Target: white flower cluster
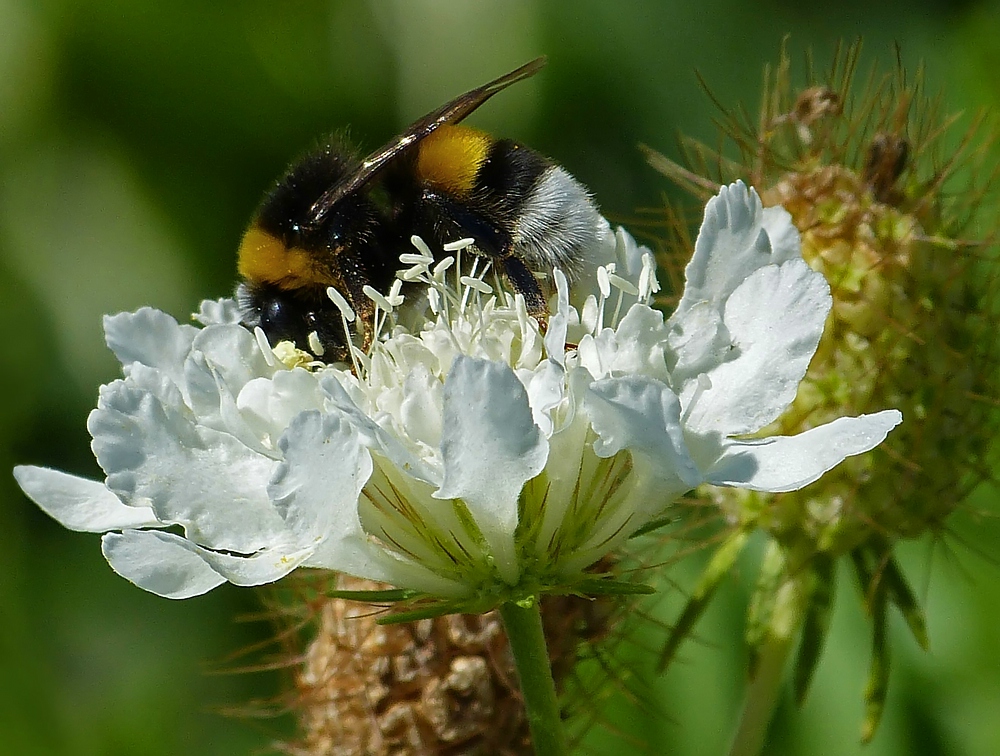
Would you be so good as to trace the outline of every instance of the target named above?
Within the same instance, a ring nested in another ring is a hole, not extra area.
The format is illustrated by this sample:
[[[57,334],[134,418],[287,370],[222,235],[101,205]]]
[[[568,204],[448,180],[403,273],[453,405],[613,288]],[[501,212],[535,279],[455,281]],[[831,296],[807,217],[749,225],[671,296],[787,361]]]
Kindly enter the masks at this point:
[[[648,305],[656,284],[652,255],[621,230],[607,233],[592,293],[574,290],[574,308],[564,277],[556,271],[557,300],[544,334],[519,299],[457,261],[462,245],[449,245],[454,256],[436,262],[425,247],[406,257],[407,279],[423,285],[418,318],[403,315],[398,287],[384,297],[372,292],[383,336],[351,367],[307,364],[237,324],[232,302],[205,303],[196,329],[149,308],[105,319],[107,342],[123,365],[124,378],[103,387],[88,425],[105,482],[87,480],[49,469],[19,466],[15,477],[31,499],[68,528],[103,533],[103,552],[114,570],[145,590],[174,599],[199,595],[224,582],[253,585],[275,581],[299,566],[335,570],[449,598],[503,597],[519,589],[534,592],[572,584],[585,569],[665,511],[679,495],[703,482],[777,492],[801,488],[847,457],[874,448],[902,418],[893,410],[833,422],[793,437],[747,438],[774,420],[791,401],[818,343],[831,302],[827,284],[800,257],[798,233],[782,208],[762,209],[756,193],[737,182],[709,201],[679,306],[668,320]]]

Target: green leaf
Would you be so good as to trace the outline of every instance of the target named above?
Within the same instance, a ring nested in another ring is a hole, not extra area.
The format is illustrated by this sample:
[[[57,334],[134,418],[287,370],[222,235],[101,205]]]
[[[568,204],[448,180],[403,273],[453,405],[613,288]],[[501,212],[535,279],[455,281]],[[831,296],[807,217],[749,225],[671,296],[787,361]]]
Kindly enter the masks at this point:
[[[802,634],[794,671],[794,689],[796,701],[800,706],[807,695],[830,625],[835,587],[835,563],[828,555],[817,555],[813,561],[809,576],[812,585],[803,623]]]
[[[880,584],[874,593],[872,605],[873,630],[872,639],[872,657],[864,695],[865,711],[861,731],[862,744],[870,742],[878,728],[884,709],[887,694],[890,663],[889,648],[887,641],[887,612],[889,604],[887,590]]]
[[[892,555],[885,567],[882,577],[891,600],[900,610],[912,634],[923,650],[928,650],[929,643],[924,612],[904,575],[896,559]]]

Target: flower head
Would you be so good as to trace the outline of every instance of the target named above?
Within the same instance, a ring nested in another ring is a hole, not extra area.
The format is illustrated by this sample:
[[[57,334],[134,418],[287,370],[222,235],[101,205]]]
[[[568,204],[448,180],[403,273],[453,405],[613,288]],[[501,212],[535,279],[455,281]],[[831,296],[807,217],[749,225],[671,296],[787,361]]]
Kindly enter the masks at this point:
[[[588,567],[661,515],[680,494],[704,482],[769,491],[790,491],[814,480],[843,459],[875,447],[901,419],[896,411],[839,419],[792,437],[746,438],[774,420],[792,399],[819,340],[830,303],[829,287],[801,260],[798,235],[784,210],[762,208],[756,193],[737,182],[709,202],[682,300],[669,321],[648,305],[656,286],[652,255],[621,230],[606,233],[592,292],[570,291],[561,272],[555,271],[556,299],[545,331],[498,280],[490,279],[480,259],[463,265],[461,243],[448,246],[452,255],[438,262],[417,239],[418,254],[404,256],[412,293],[372,293],[380,335],[367,353],[354,353],[354,366],[305,364],[236,323],[231,302],[208,303],[198,317],[204,327],[183,326],[151,308],[106,318],[107,342],[123,364],[124,378],[103,387],[88,424],[104,483],[30,466],[15,470],[20,486],[51,515],[73,529],[103,532],[103,552],[115,570],[144,589],[175,599],[198,595],[226,581],[246,586],[275,581],[299,566],[335,570],[483,608],[531,594],[580,590]]]
[[[709,147],[686,139],[686,168],[653,154],[650,161],[672,179],[702,197],[715,193],[718,183],[749,176],[766,205],[781,205],[801,231],[801,256],[831,282],[833,303],[825,332],[793,403],[765,432],[789,434],[850,414],[891,406],[900,408],[908,420],[876,454],[855,457],[814,487],[779,495],[740,490],[705,490],[697,511],[715,506],[732,530],[716,553],[667,645],[668,657],[708,601],[713,587],[730,569],[749,531],[762,531],[768,543],[748,616],[746,635],[752,649],[802,633],[795,678],[797,697],[804,697],[827,632],[836,577],[835,560],[847,556],[860,584],[865,609],[872,617],[872,652],[863,738],[873,736],[884,704],[889,666],[885,629],[889,607],[899,607],[920,646],[928,643],[922,608],[895,554],[896,543],[925,534],[945,535],[949,517],[982,482],[995,482],[994,440],[1000,427],[995,398],[1000,394],[1000,344],[995,337],[1000,285],[996,270],[996,231],[981,213],[996,166],[987,149],[995,137],[982,115],[956,136],[957,118],[944,112],[940,98],[927,97],[919,70],[914,78],[901,68],[856,79],[861,49],[859,42],[839,49],[826,76],[810,76],[805,88],[795,87],[788,53],[767,71],[760,115],[752,120],[725,113],[721,120],[724,140],[732,142],[739,159],[730,160]]]

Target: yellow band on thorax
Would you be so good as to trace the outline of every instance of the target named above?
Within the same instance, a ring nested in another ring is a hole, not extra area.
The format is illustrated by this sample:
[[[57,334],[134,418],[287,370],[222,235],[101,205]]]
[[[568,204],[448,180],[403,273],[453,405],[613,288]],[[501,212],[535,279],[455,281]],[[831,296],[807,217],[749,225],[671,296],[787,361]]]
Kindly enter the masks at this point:
[[[318,276],[316,268],[309,253],[302,249],[286,247],[279,239],[255,226],[251,226],[244,235],[238,252],[238,272],[245,280],[275,285],[285,290],[293,289],[312,284],[331,284]]]
[[[416,168],[418,176],[425,183],[459,197],[466,196],[474,187],[476,176],[480,166],[486,158],[493,140],[487,133],[465,126],[443,125],[420,142]]]

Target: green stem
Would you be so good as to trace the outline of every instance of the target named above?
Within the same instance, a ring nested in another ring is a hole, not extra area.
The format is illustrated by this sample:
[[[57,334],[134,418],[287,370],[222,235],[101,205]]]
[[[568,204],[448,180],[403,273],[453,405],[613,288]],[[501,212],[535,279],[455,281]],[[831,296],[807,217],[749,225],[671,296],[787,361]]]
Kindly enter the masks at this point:
[[[754,677],[747,684],[746,697],[739,725],[729,752],[729,756],[758,756],[761,752],[785,676],[785,666],[793,645],[792,640],[788,638],[773,638],[760,645]]]
[[[499,609],[511,647],[520,682],[535,753],[547,756],[561,756],[568,754],[560,711],[543,631],[539,600],[537,596],[528,608],[513,602],[502,604]]]

